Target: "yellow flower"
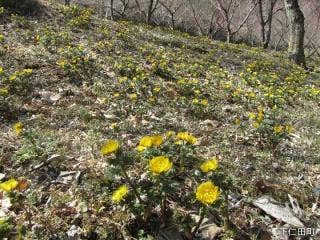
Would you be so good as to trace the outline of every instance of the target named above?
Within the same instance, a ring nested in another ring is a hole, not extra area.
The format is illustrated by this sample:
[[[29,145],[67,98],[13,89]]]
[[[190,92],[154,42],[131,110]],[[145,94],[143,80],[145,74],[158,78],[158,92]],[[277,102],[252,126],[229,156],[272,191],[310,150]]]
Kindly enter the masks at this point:
[[[288,133],[290,133],[294,132],[294,127],[291,125],[287,125],[285,128]]]
[[[206,99],[202,99],[200,102],[201,105],[206,106],[208,105],[208,100]]]
[[[119,83],[122,83],[128,80],[128,78],[126,77],[122,77],[120,78],[119,79]]]
[[[157,93],[161,91],[161,88],[160,87],[156,87],[152,90]]]
[[[152,137],[150,136],[145,136],[143,137],[142,137],[140,141],[139,146],[147,147],[151,147],[152,145]]]
[[[199,103],[199,99],[196,98],[192,100],[193,105],[194,104],[198,104]]]
[[[142,146],[138,145],[136,149],[137,149],[137,151],[141,152],[147,149],[147,147]]]
[[[249,92],[248,95],[249,97],[253,98],[257,95],[253,92]]]
[[[241,120],[237,118],[236,118],[234,122],[235,122],[236,125],[240,125],[241,124]]]
[[[136,100],[137,98],[137,94],[135,93],[131,93],[133,94],[129,94],[129,99],[132,100]]]
[[[139,144],[136,150],[140,152],[143,151],[149,147],[154,146],[158,146],[162,144],[163,142],[163,137],[160,135],[155,135],[151,136],[145,136],[141,139]]]
[[[110,129],[114,129],[117,128],[118,124],[116,123],[112,123],[110,127],[112,128]]]
[[[0,190],[7,192],[9,192],[13,190],[17,187],[19,183],[15,179],[11,179],[5,182],[1,183],[0,184]]]
[[[108,155],[117,151],[118,151],[118,150],[120,146],[119,142],[116,140],[107,140],[104,144],[100,151],[102,155]]]
[[[159,174],[164,173],[170,170],[171,169],[173,164],[172,163],[167,157],[163,156],[157,156],[159,157],[155,157],[150,160],[149,165],[150,171],[154,174],[158,175]]]
[[[207,172],[216,170],[218,166],[218,160],[215,158],[208,160],[202,163],[200,167],[200,169],[203,171],[201,172],[207,173]]]
[[[4,225],[7,221],[7,219],[6,218],[0,217],[0,227],[3,223]],[[1,11],[0,13],[1,15]],[[1,8],[0,7],[0,9],[1,9]]]
[[[112,95],[115,97],[119,97],[121,95],[117,92],[116,92]]]
[[[152,145],[155,146],[160,146],[163,142],[163,137],[160,135],[155,135],[150,137],[152,137]]]
[[[259,109],[258,115],[257,116],[257,120],[258,122],[262,122],[262,121],[264,117],[264,113],[263,109]]]
[[[256,117],[255,113],[251,113],[251,111],[248,115],[250,119],[255,119]]]
[[[20,122],[18,122],[13,125],[13,129],[16,134],[16,135],[20,135],[22,133],[23,129],[23,124]]]
[[[177,138],[181,140],[183,140],[189,143],[190,144],[194,145],[197,141],[197,138],[187,132],[180,132],[177,134]]]
[[[31,75],[33,71],[32,69],[24,69],[21,73],[21,75]]]
[[[175,135],[175,132],[173,131],[167,131],[165,134],[166,138],[169,138]]]
[[[199,93],[200,95],[200,90],[194,90],[194,94],[198,95]]]
[[[258,122],[254,122],[253,125],[253,127],[257,129],[258,127],[259,129],[260,123]]]
[[[2,67],[0,67],[0,74],[3,74],[4,71]]]
[[[152,103],[156,101],[157,100],[153,97],[149,97],[148,100],[148,101]]]
[[[129,190],[127,185],[121,185],[117,190],[113,192],[112,197],[113,198],[111,198],[113,202],[118,203],[128,194]]]
[[[194,84],[198,84],[199,82],[199,80],[195,79],[194,78],[191,82]]]
[[[61,68],[65,68],[67,66],[68,62],[68,61],[64,59],[60,59],[57,61],[57,65],[61,67]]]
[[[0,88],[0,95],[4,96],[8,94],[8,89],[4,88]]]
[[[14,74],[10,76],[9,79],[11,81],[17,80],[16,79],[16,75]]]
[[[282,125],[277,125],[275,126],[274,127],[274,132],[277,134],[283,132],[284,128]]]
[[[196,192],[196,199],[203,203],[204,204],[208,205],[212,204],[216,201],[219,196],[220,192],[219,193],[219,188],[212,183],[211,181],[207,181],[207,182],[202,183],[197,187]]]
[[[177,82],[177,83],[181,85],[184,85],[186,82],[186,80],[182,79]]]

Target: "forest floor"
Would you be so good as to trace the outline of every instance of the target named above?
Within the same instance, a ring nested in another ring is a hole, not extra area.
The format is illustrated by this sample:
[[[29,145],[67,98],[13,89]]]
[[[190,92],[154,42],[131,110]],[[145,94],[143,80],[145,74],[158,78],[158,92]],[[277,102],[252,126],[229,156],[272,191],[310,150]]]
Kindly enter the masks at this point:
[[[192,147],[199,159],[217,158],[219,162],[219,170],[233,180],[228,184],[230,230],[223,229],[223,206],[210,208],[208,218],[210,233],[207,238],[200,228],[197,239],[287,239],[272,229],[305,227],[311,229],[320,229],[320,75],[319,62],[312,61],[308,63],[312,70],[307,71],[288,62],[284,53],[252,48],[242,44],[228,44],[159,27],[153,27],[124,21],[114,22],[98,18],[90,10],[77,7],[66,8],[61,5],[43,1],[42,16],[25,17],[19,14],[10,15],[9,9],[5,9],[0,18],[0,180],[3,190],[0,194],[0,238],[43,239],[153,239],[169,225],[177,227],[186,239],[189,235],[183,231],[196,225],[189,217],[193,214],[197,215],[198,204],[194,201],[182,202],[172,196],[168,209],[175,211],[181,208],[182,216],[172,218],[173,223],[166,224],[166,220],[161,220],[161,224],[152,224],[158,217],[149,217],[147,222],[139,223],[126,204],[115,205],[110,199],[113,190],[128,179],[110,173],[110,156],[101,156],[100,149],[106,139],[117,139],[124,150],[139,155],[135,149],[143,135],[168,135],[186,131],[198,139]],[[148,178],[148,167],[138,160],[127,169],[131,184],[138,185],[142,178]],[[259,208],[255,201],[269,195],[277,209],[270,211],[271,204],[263,203]],[[5,192],[9,179],[18,181],[18,185]],[[285,204],[294,214],[281,218]],[[167,232],[168,239],[178,240]],[[160,216],[158,211],[154,209],[153,215]]]

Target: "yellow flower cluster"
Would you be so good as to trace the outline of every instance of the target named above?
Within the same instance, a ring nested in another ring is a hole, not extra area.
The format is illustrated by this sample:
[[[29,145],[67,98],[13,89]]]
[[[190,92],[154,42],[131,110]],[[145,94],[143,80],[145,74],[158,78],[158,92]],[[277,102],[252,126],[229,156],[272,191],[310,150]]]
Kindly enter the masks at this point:
[[[159,87],[155,87],[153,90],[153,92],[157,93],[161,91],[161,88]]]
[[[261,107],[259,107],[258,112],[257,114],[253,113],[249,113],[248,115],[250,119],[254,120],[253,123],[253,127],[255,128],[259,128],[260,125],[264,119],[264,109]]]
[[[177,134],[177,138],[186,142],[193,145],[197,143],[197,138],[191,134],[187,132],[180,132]]]
[[[9,79],[11,81],[13,81],[17,79],[17,77],[25,77],[30,76],[33,72],[33,70],[31,69],[24,69],[21,71],[17,71],[10,76]]]
[[[137,150],[140,152],[145,150],[150,147],[155,146],[155,147],[160,146],[163,142],[163,137],[160,135],[154,135],[150,136],[146,136],[142,137],[140,141],[138,147],[137,145]]]
[[[88,69],[85,67],[91,66],[89,65],[93,63],[93,58],[89,55],[88,55],[83,46],[78,46],[74,47],[70,46],[65,46],[67,47],[62,47],[58,49],[58,53],[59,53],[61,57],[56,61],[56,64],[67,74],[72,75],[81,73],[86,74],[88,74]]]
[[[164,141],[164,140],[163,136],[159,135],[154,135],[150,136],[146,136],[142,137],[136,149],[140,152],[145,150],[150,147],[154,146],[155,147],[160,146]],[[191,134],[187,132],[180,132],[176,135],[174,131],[169,131],[165,133],[165,137],[168,139],[174,136],[180,141],[176,141],[175,144],[183,144],[183,141],[193,145],[197,143],[197,138]]]
[[[6,88],[0,88],[0,96],[4,96],[8,95],[8,89]]]
[[[127,185],[121,185],[117,190],[113,192],[111,199],[113,202],[118,203],[125,198],[126,194],[127,195],[129,191],[129,189]]]
[[[116,140],[107,140],[102,147],[100,151],[101,154],[104,155],[108,155],[114,153],[118,151],[120,146],[119,142]]]
[[[192,101],[193,104],[196,105],[208,106],[208,100],[206,99],[202,99],[194,98]]]
[[[158,174],[164,173],[168,171],[172,168],[173,163],[165,156],[158,156],[153,158],[152,158],[149,163],[149,167],[151,172],[155,175],[160,175]]]
[[[137,98],[138,97],[136,93],[131,93],[133,94],[129,94],[129,99],[133,101],[135,101]]]
[[[218,160],[215,158],[208,160],[204,162],[200,165],[200,169],[205,173],[216,170],[218,167]]]
[[[65,69],[68,65],[68,61],[65,59],[60,59],[56,62],[57,64],[60,68]]]
[[[196,192],[196,199],[206,205],[210,205],[212,204],[218,199],[220,192],[218,187],[214,185],[214,183],[210,181],[209,181],[202,183],[197,187]]]
[[[280,125],[276,125],[275,127],[274,125],[274,132],[277,134],[283,132],[284,126]]]
[[[291,133],[295,130],[294,129],[292,125],[285,125],[287,126],[281,125],[275,125],[273,129],[274,131],[274,133],[278,134],[286,132],[290,134]]]
[[[93,11],[91,8],[81,8],[75,5],[72,6],[63,8],[62,11],[67,18],[69,18],[68,25],[72,27],[77,27],[88,28],[92,17]]]
[[[18,136],[22,133],[23,129],[23,124],[20,122],[18,122],[14,124],[13,127],[12,127],[16,135],[18,135]]]
[[[4,182],[0,183],[0,190],[4,191],[5,192],[10,192],[16,188],[17,188],[18,184],[20,183],[14,179],[10,179]]]

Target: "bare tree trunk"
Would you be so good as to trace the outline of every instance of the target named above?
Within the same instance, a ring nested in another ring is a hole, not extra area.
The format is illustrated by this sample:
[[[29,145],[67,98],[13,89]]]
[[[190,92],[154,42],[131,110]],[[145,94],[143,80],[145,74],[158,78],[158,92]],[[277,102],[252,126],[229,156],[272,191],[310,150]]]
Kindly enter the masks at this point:
[[[206,34],[205,31],[201,25],[199,21],[197,16],[196,11],[191,0],[188,0],[190,6],[192,11],[192,15],[195,22],[195,23],[200,31],[202,35],[205,35]]]
[[[254,10],[258,2],[254,1],[253,0],[253,5],[244,18],[237,25],[233,26],[233,18],[235,15],[236,11],[240,9],[241,7],[241,1],[239,0],[222,1],[223,0],[214,0],[224,20],[227,34],[227,43],[228,43],[232,42],[233,38],[241,29],[247,21],[251,14]],[[228,5],[225,5],[227,1]]]
[[[146,22],[147,24],[151,24],[152,16],[155,11],[156,10],[159,3],[159,0],[149,0],[148,10],[147,13],[146,18]]]
[[[259,0],[257,1],[259,14],[259,20],[261,33],[261,37],[263,44],[265,41],[265,24],[266,26],[263,14],[263,4],[262,0]]]
[[[110,11],[111,15],[110,13],[111,19],[112,20],[114,20],[114,0],[110,0]]]
[[[266,49],[268,48],[270,42],[272,29],[272,24],[273,14],[272,9],[269,13],[268,22],[268,26],[263,43],[263,48]]]
[[[287,17],[289,25],[289,42],[288,53],[289,59],[297,64],[301,65],[305,67],[306,63],[305,64],[304,43],[304,36],[305,32],[304,27],[304,16],[301,10],[299,5],[298,0],[284,0],[286,12]]]
[[[149,3],[147,14],[147,19],[146,20],[147,24],[150,24],[152,15],[152,11],[154,2],[154,0],[150,0]]]
[[[227,37],[226,41],[227,43],[231,43],[233,34],[232,33],[231,27],[230,24],[227,24]]]
[[[260,29],[262,44],[263,48],[268,48],[270,42],[272,29],[272,24],[274,12],[274,9],[277,2],[277,0],[271,0],[265,1],[267,2],[266,4],[263,0],[259,0],[257,1],[258,7],[258,13],[259,19]],[[265,17],[264,10],[264,4],[267,12]]]
[[[180,3],[179,4],[175,6],[174,7],[173,2],[172,0],[168,6],[164,1],[159,1],[159,4],[164,7],[167,12],[169,13],[171,20],[171,28],[174,29],[175,27],[175,16],[178,11],[182,6],[184,4]]]

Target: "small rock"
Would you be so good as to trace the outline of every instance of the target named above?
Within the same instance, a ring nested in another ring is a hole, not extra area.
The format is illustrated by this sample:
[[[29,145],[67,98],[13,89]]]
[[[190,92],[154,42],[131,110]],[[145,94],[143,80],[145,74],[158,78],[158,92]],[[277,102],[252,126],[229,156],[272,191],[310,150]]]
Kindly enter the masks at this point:
[[[67,232],[68,240],[76,240],[80,239],[81,228],[75,225],[72,225],[70,229]]]
[[[5,178],[5,174],[1,173],[0,174],[0,181],[4,179]]]
[[[284,222],[290,224],[291,226],[304,228],[305,227],[303,223],[298,218],[294,216],[292,210],[286,206],[282,206],[281,204],[277,202],[269,196],[263,196],[258,199],[256,199],[253,203],[253,205],[261,209],[269,215],[276,219],[280,222]]]
[[[55,103],[56,102],[62,97],[60,93],[56,93],[48,91],[43,91],[38,93],[40,94],[40,95],[43,100],[51,103]]]
[[[313,189],[314,193],[318,196],[320,196],[320,186],[318,186]]]
[[[276,171],[279,171],[281,168],[279,164],[280,163],[274,162],[273,161],[272,166]]]
[[[249,173],[250,172],[252,172],[256,170],[256,168],[253,164],[249,164],[247,165],[246,165],[244,169],[245,169],[245,171]]]

